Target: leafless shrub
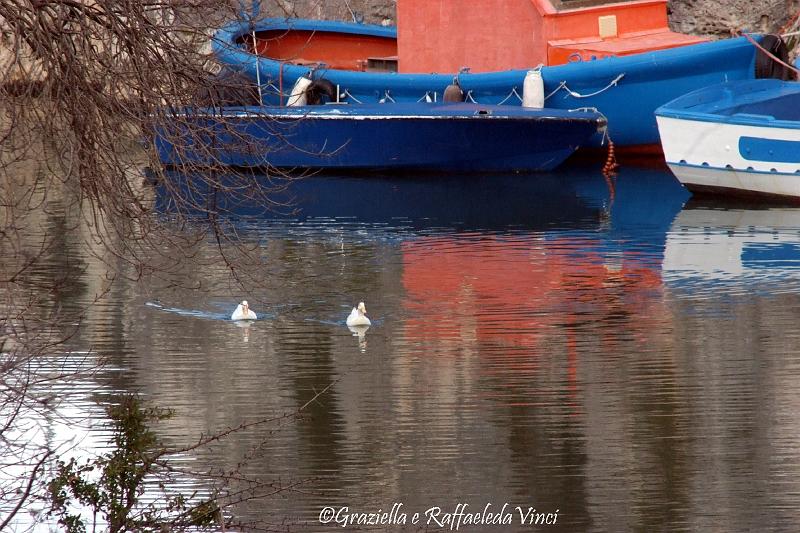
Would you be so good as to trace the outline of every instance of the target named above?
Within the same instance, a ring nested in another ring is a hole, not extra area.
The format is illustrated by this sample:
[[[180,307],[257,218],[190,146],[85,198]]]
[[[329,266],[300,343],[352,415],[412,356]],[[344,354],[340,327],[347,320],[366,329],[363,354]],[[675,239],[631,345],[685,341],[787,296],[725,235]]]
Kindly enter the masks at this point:
[[[179,131],[183,143],[209,138],[210,131],[193,119],[192,111],[199,103],[217,106],[241,99],[255,90],[236,77],[220,78],[207,44],[211,35],[223,23],[247,14],[241,3],[224,0],[6,0],[0,3],[0,279],[0,469],[12,475],[0,476],[0,530],[11,522],[41,486],[43,465],[56,450],[25,436],[33,413],[47,414],[62,393],[53,391],[52,385],[97,369],[98,361],[67,368],[50,358],[61,351],[79,325],[84,309],[62,307],[62,296],[81,273],[80,266],[65,261],[56,268],[43,268],[60,258],[60,241],[66,238],[78,241],[89,256],[108,267],[95,297],[99,299],[120,276],[136,279],[159,277],[180,283],[177,273],[185,261],[196,261],[195,244],[210,239],[217,244],[220,259],[229,264],[232,277],[243,283],[258,283],[258,278],[242,270],[259,260],[226,217],[226,208],[244,203],[266,209],[285,208],[276,196],[292,179],[267,167],[262,174],[228,171],[211,148],[200,161],[185,159],[181,174],[168,171],[159,164],[151,141],[156,128]],[[293,2],[263,2],[263,13],[289,15],[296,10]],[[252,140],[231,130],[245,151]]]

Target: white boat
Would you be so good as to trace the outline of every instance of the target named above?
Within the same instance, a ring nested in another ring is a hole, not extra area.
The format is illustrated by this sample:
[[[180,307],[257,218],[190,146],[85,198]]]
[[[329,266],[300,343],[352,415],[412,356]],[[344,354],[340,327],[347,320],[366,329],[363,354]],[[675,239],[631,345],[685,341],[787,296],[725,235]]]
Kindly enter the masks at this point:
[[[766,196],[800,201],[800,83],[766,79],[750,81],[734,81],[708,87],[692,92],[666,104],[655,111],[663,149],[667,163],[672,171],[685,187],[694,192],[710,192],[741,196]]]

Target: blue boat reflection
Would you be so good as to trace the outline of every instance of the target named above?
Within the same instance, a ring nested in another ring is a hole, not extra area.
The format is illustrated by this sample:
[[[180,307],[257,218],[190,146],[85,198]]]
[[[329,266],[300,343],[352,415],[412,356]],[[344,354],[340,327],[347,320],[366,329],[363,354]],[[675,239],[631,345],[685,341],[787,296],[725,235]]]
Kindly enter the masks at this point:
[[[247,203],[227,203],[223,195],[212,195],[216,206],[225,206],[235,223],[262,235],[267,227],[278,239],[284,230],[296,238],[301,230],[312,240],[333,230],[344,239],[364,244],[386,242],[399,251],[405,338],[448,339],[458,330],[458,324],[475,324],[475,340],[480,343],[500,342],[520,347],[536,346],[543,329],[567,318],[574,323],[581,322],[588,312],[602,322],[624,316],[641,325],[647,323],[645,315],[664,316],[656,307],[663,305],[661,268],[666,234],[689,195],[664,168],[628,168],[616,179],[606,180],[596,167],[573,166],[561,173],[540,175],[343,177],[318,175],[293,181],[277,201],[293,208],[287,213],[267,213]],[[485,305],[491,305],[493,321],[481,321]],[[498,331],[496,320],[503,320],[505,327]]]
[[[585,229],[610,231],[617,236],[647,228],[649,240],[656,229],[663,234],[689,195],[664,168],[627,168],[614,183],[607,182],[597,167],[572,164],[557,173],[484,175],[453,175],[395,174],[376,176],[318,174],[292,178],[230,172],[208,176],[170,171],[165,174],[169,187],[164,182],[157,185],[157,209],[166,214],[175,209],[175,195],[191,200],[180,205],[183,213],[205,217],[209,211],[241,221],[275,220],[294,221],[328,220],[332,225],[339,221],[349,225],[357,223],[431,231],[441,228],[465,230],[514,231],[559,231]],[[274,185],[275,191],[268,194],[273,203],[267,210],[246,191],[255,179]]]

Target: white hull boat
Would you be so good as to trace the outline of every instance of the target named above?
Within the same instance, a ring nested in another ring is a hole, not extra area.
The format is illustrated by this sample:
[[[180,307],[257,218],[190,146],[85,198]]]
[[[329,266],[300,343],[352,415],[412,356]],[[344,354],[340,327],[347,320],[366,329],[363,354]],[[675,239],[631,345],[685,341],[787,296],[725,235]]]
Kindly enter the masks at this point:
[[[656,110],[657,123],[667,164],[682,184],[692,192],[707,192],[741,196],[763,196],[800,202],[800,83],[766,80],[730,82],[701,89],[674,100]]]

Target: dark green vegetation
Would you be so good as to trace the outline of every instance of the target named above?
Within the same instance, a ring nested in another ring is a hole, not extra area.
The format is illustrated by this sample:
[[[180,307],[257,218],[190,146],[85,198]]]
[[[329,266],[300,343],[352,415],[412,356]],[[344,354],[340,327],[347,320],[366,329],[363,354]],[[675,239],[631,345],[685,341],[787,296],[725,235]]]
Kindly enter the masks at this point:
[[[154,483],[162,493],[156,500],[142,501],[147,479],[166,479],[170,476],[168,462],[170,452],[161,445],[148,424],[170,417],[169,411],[144,407],[138,397],[126,396],[118,404],[106,408],[113,433],[112,450],[95,459],[83,462],[72,459],[66,462],[58,459],[54,478],[46,486],[52,506],[50,512],[69,533],[80,533],[91,529],[77,509],[86,508],[92,511],[94,525],[99,516],[110,532],[131,531],[155,531],[188,527],[201,528],[220,524],[222,519],[220,508],[213,499],[197,499],[196,495],[172,494],[165,492],[164,482]]]

